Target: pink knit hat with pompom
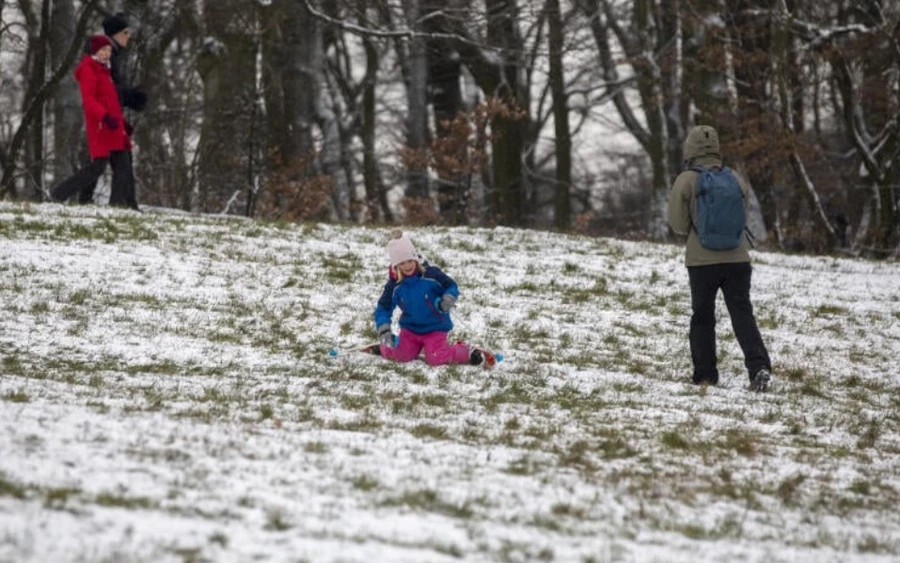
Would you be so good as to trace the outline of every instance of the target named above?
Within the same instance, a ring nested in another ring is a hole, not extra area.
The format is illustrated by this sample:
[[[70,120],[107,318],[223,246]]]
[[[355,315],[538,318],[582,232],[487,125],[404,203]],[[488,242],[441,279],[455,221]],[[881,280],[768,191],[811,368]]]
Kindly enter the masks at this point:
[[[402,233],[402,231],[396,230],[392,234],[392,238],[387,245],[387,251],[391,266],[395,267],[401,263],[410,260],[419,261],[419,255],[409,238]]]

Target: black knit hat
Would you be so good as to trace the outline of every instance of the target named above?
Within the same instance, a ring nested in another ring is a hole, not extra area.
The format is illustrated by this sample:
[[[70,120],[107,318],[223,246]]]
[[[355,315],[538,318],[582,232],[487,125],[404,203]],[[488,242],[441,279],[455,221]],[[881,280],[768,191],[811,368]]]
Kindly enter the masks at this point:
[[[108,17],[103,20],[102,25],[105,34],[110,37],[130,27],[122,12],[115,14]]]

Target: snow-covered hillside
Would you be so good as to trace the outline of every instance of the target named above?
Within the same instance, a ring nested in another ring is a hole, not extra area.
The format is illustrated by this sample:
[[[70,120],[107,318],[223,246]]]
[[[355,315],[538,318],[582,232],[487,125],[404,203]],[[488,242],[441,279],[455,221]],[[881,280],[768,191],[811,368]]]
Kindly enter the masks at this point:
[[[346,350],[375,340],[371,312],[386,277],[385,230],[341,226],[264,224],[245,220],[59,206],[0,204],[0,562],[283,561],[333,562],[556,561],[562,562],[897,561],[900,554],[900,264],[755,253],[753,302],[774,363],[775,385],[769,394],[751,394],[723,304],[719,305],[721,387],[692,387],[688,347],[689,295],[681,248],[505,229],[417,228],[409,231],[422,252],[459,282],[462,295],[455,315],[458,337],[503,353],[506,359],[492,371],[466,366],[431,368],[420,362],[402,365],[351,352],[329,358],[332,346]]]

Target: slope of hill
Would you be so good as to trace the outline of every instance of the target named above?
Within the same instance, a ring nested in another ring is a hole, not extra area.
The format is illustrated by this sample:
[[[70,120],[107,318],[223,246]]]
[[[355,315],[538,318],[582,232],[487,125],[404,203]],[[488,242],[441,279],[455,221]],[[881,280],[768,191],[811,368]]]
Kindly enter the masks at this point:
[[[431,368],[420,362],[402,365],[351,352],[329,358],[329,348],[347,349],[373,341],[372,310],[386,277],[385,230],[328,225],[276,225],[235,219],[124,212],[107,209],[0,203],[0,561],[579,561],[896,561],[900,554],[900,391],[900,264],[755,253],[754,297],[758,319],[775,365],[774,389],[768,394],[751,394],[724,306],[719,302],[720,387],[692,387],[687,339],[689,295],[680,247],[502,229],[420,228],[409,231],[422,252],[461,284],[456,336],[504,353],[506,360],[492,371],[466,366]]]

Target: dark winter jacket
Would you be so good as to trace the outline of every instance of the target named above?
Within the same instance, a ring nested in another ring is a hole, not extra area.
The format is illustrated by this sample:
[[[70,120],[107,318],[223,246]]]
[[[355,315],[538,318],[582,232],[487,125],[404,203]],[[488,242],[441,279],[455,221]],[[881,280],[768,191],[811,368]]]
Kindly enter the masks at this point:
[[[124,126],[123,114],[109,68],[89,55],[85,55],[73,74],[80,87],[87,140],[92,160],[107,157],[111,151],[131,150],[131,143]],[[119,126],[112,130],[104,124],[103,117],[108,113],[118,121]]]
[[[399,307],[402,313],[399,321],[400,327],[418,334],[425,334],[436,331],[449,332],[453,327],[449,313],[442,312],[436,302],[446,294],[458,299],[459,293],[457,283],[435,266],[426,266],[423,274],[418,272],[399,281],[391,277],[386,283],[374,313],[376,327],[390,325],[394,308]]]
[[[147,100],[147,96],[140,87],[129,87],[124,64],[124,53],[122,47],[110,36],[110,41],[112,45],[112,52],[110,58],[110,68],[111,76],[116,88],[119,99],[120,106],[129,108],[139,112],[145,108]]]

